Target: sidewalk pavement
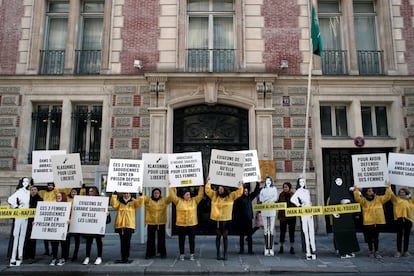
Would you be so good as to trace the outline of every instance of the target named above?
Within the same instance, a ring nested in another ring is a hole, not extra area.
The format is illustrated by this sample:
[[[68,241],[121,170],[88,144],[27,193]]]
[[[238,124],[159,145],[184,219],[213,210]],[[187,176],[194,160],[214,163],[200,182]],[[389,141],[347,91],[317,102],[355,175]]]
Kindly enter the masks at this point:
[[[339,274],[354,274],[371,275],[381,273],[392,275],[414,275],[414,256],[395,258],[396,244],[396,233],[380,233],[379,253],[384,257],[380,259],[368,257],[368,250],[362,234],[358,233],[361,251],[357,253],[355,258],[343,259],[336,255],[333,248],[332,235],[316,235],[317,259],[308,261],[300,247],[300,236],[297,230],[296,255],[289,254],[289,243],[285,243],[285,254],[278,254],[279,245],[275,244],[275,256],[269,257],[263,255],[263,240],[262,231],[258,230],[253,238],[254,255],[239,254],[239,243],[238,236],[229,236],[228,261],[216,260],[215,236],[196,236],[196,244],[195,261],[189,261],[188,244],[188,238],[185,245],[186,257],[184,261],[179,261],[178,246],[178,237],[167,238],[167,258],[144,259],[146,245],[132,241],[130,258],[133,262],[129,264],[117,264],[116,260],[120,259],[119,237],[115,235],[105,235],[104,242],[103,263],[99,265],[93,265],[96,255],[96,246],[94,242],[90,265],[82,265],[86,244],[82,241],[77,262],[68,261],[64,266],[49,266],[52,257],[43,255],[43,241],[37,241],[37,260],[32,264],[24,263],[18,267],[8,267],[9,261],[6,257],[8,245],[8,236],[0,234],[0,275],[30,275],[34,273],[45,275],[70,274],[75,275],[214,275],[280,274],[285,273],[301,274],[322,273],[326,275]],[[410,248],[414,254],[414,238],[411,234]],[[74,241],[72,241],[71,248],[72,253]]]

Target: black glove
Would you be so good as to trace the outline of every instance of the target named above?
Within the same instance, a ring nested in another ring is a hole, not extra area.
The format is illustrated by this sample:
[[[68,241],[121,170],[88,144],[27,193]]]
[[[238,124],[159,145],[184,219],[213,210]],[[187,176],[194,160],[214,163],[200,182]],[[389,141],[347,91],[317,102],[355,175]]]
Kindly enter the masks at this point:
[[[137,193],[140,195],[138,196],[142,196],[143,195],[142,192]]]
[[[83,182],[82,187],[82,189],[86,189],[86,186]]]
[[[113,195],[117,195],[118,194],[116,190],[115,192],[114,190]]]

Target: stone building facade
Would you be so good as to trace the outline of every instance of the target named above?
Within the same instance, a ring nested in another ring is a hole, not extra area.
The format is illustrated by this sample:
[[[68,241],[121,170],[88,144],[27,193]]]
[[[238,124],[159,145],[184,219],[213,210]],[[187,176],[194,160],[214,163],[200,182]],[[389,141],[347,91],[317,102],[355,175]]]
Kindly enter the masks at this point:
[[[199,148],[204,153],[216,146],[256,149],[260,160],[275,160],[277,187],[285,181],[294,183],[305,167],[307,182],[315,205],[324,205],[333,177],[340,174],[350,186],[352,182],[352,167],[350,156],[357,153],[388,152],[412,153],[414,140],[414,2],[410,0],[373,0],[311,1],[318,10],[322,33],[328,34],[327,49],[321,57],[314,55],[312,65],[311,97],[308,97],[308,72],[311,52],[309,41],[309,0],[160,0],[154,1],[132,0],[77,0],[73,1],[17,0],[0,2],[0,95],[0,201],[4,201],[16,186],[18,178],[31,174],[31,151],[38,149],[61,149],[71,152],[82,151],[82,168],[85,183],[100,185],[111,158],[140,159],[143,153],[172,153],[184,148]],[[203,114],[216,114],[216,125],[207,127],[200,124],[199,129],[216,132],[201,139],[188,132],[184,138],[177,135],[178,127],[186,131],[186,114],[203,118]],[[376,33],[372,38],[375,47],[360,42],[360,33],[369,32],[363,28],[372,28]],[[39,128],[40,119],[53,124],[57,109],[60,126],[46,125],[42,135]],[[220,122],[230,120],[236,132],[220,129]],[[317,217],[318,232],[325,232],[325,218]],[[231,113],[246,113],[246,121],[237,121]],[[363,146],[355,144],[355,137],[363,137]],[[41,108],[49,108],[46,117],[41,117]],[[184,121],[178,121],[178,114],[183,114]],[[308,98],[309,102],[309,116],[306,120]],[[84,129],[77,129],[84,119]],[[309,133],[305,139],[307,121]]]

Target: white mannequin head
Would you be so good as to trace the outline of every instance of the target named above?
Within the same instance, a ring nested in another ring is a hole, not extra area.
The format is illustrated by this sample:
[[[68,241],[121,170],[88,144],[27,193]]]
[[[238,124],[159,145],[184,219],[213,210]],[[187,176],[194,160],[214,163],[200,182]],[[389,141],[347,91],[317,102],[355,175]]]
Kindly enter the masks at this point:
[[[30,181],[29,178],[25,177],[23,178],[22,179],[22,184],[23,188],[28,189],[29,185],[30,185]]]
[[[299,178],[298,181],[298,183],[297,183],[300,188],[305,188],[306,184],[306,180],[303,178]]]
[[[335,179],[335,184],[338,186],[342,186],[343,182],[341,177],[340,179],[339,177]]]

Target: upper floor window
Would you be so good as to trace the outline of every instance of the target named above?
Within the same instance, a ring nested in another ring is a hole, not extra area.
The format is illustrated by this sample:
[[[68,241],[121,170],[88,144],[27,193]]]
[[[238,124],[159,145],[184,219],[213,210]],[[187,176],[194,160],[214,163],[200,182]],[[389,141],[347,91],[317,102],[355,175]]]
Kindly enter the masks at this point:
[[[35,106],[35,110],[32,114],[32,122],[30,150],[29,163],[31,163],[31,152],[35,150],[60,150],[60,132],[61,128],[62,108],[61,104],[40,104]]]
[[[101,138],[102,122],[102,104],[80,104],[75,106],[74,112],[72,114],[72,147],[71,152],[80,153],[82,164],[98,164],[100,157]]]
[[[188,0],[187,12],[188,16],[187,58],[187,70],[191,72],[225,72],[234,71],[235,65],[235,42],[234,19],[234,7],[233,0]]]
[[[347,119],[347,110],[346,106],[342,105],[320,105],[320,112],[321,134],[323,136],[337,136],[344,137],[348,136]]]
[[[371,0],[360,0],[353,2],[355,37],[359,71],[360,75],[375,75],[382,74],[383,63],[382,58],[382,51],[378,51],[377,41],[376,18],[376,14],[374,2]]]
[[[45,36],[43,40],[43,47],[40,51],[40,74],[64,74],[64,71],[69,69],[76,74],[99,74],[101,69],[102,58],[105,0],[79,0],[75,1],[55,0],[51,0],[47,2],[46,11],[46,17]],[[68,34],[75,34],[72,40],[68,42]]]
[[[383,137],[388,136],[387,110],[386,106],[374,105],[362,105],[361,108],[362,124],[363,132],[364,136],[379,136]]]
[[[341,16],[342,15],[339,1],[324,1],[319,3],[318,7],[319,19],[321,34],[323,38],[324,48],[322,53],[323,57],[321,60],[322,64],[322,72],[326,75],[341,75],[347,73],[347,52],[343,50],[342,41]]]
[[[41,63],[40,70],[41,74],[63,74],[65,61],[65,53],[67,36],[67,32],[69,12],[69,2],[49,2],[47,7],[46,20],[46,29],[44,41],[44,47],[41,51]]]
[[[103,30],[104,2],[100,1],[84,1],[81,10],[81,28],[79,36],[79,44],[78,49],[76,52],[75,73],[80,74],[97,74],[100,72],[101,58],[102,46]]]

